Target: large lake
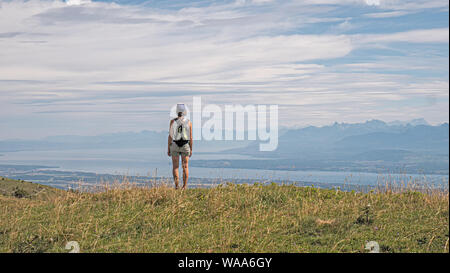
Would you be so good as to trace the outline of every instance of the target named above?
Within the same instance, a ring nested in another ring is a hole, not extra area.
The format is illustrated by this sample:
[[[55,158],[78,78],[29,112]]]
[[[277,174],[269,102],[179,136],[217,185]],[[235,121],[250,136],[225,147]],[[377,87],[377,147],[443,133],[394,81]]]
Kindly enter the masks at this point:
[[[58,170],[93,172],[101,174],[140,175],[171,177],[171,159],[165,154],[165,150],[139,149],[122,149],[108,150],[104,149],[92,150],[76,149],[78,150],[50,151],[38,151],[4,152],[0,159],[0,164],[13,164],[59,166]],[[382,184],[386,182],[401,183],[413,182],[448,186],[448,175],[401,174],[321,171],[289,171],[250,169],[218,168],[210,168],[190,167],[190,177],[230,180],[239,179],[266,180],[271,179],[281,181],[286,180],[319,183],[339,183],[363,185],[373,185]],[[192,159],[249,159],[256,160],[256,159],[234,154],[207,153],[200,151],[193,155]]]

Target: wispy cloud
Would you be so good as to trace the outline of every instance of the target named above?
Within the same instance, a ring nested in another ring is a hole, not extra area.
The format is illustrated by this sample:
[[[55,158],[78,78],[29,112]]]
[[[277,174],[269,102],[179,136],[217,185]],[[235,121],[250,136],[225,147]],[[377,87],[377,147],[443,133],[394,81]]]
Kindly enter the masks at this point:
[[[383,19],[396,18],[410,12],[419,13],[424,10],[449,7],[444,1],[337,1],[330,0],[288,1],[255,1],[211,2],[195,5],[177,3],[176,8],[157,6],[152,2],[132,5],[81,0],[59,1],[34,0],[28,1],[15,0],[0,2],[0,126],[11,129],[12,123],[20,120],[24,127],[32,123],[43,122],[41,134],[55,134],[84,128],[79,118],[89,116],[90,123],[104,124],[100,127],[88,125],[89,129],[101,132],[166,128],[167,115],[163,114],[175,101],[190,100],[192,95],[202,95],[206,102],[227,103],[278,103],[285,112],[280,114],[280,123],[288,125],[328,123],[334,121],[358,121],[370,118],[400,119],[409,113],[406,108],[430,97],[435,98],[435,105],[419,105],[415,114],[432,122],[449,120],[441,113],[448,113],[448,76],[442,77],[442,69],[448,71],[448,22],[430,23],[418,29],[404,29],[405,22],[383,26]],[[366,31],[364,27],[373,18],[379,18],[378,31]],[[61,123],[51,124],[56,119],[66,120],[65,124],[73,124],[73,128],[61,128]],[[0,137],[15,135],[14,129],[1,132]],[[437,104],[440,108],[440,115],[432,111]],[[295,118],[300,110],[302,119]],[[414,49],[406,52],[405,45]],[[440,70],[427,69],[433,65]]]
[[[417,43],[449,43],[449,28],[438,28],[436,29],[425,29],[415,30],[403,32],[384,34],[369,34],[355,35],[355,38],[359,41],[357,42],[363,44],[366,43],[392,43],[396,42]]]
[[[363,15],[370,18],[383,18],[396,17],[403,16],[409,14],[410,14],[410,12],[404,11],[391,11],[387,12],[382,12],[368,13]]]

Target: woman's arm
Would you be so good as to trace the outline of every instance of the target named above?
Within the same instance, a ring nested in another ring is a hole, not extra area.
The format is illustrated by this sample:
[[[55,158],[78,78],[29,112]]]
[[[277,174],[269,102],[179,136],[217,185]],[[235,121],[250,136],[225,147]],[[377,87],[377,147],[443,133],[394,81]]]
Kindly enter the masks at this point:
[[[172,142],[172,138],[170,134],[170,129],[171,131],[172,123],[175,121],[173,120],[170,121],[169,129],[168,144],[168,150],[167,152],[168,156],[171,156],[170,151],[170,146]]]
[[[190,155],[189,155],[191,158],[192,154],[193,144],[192,129],[192,124],[193,123],[189,122],[190,130],[190,139],[189,137],[190,141],[189,139],[190,151]]]

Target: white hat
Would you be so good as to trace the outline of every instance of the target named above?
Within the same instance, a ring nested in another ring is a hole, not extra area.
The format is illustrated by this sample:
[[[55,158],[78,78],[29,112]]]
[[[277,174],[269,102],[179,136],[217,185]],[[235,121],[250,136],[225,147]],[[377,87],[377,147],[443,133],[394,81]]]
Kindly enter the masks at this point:
[[[177,104],[176,111],[177,114],[181,112],[182,112],[184,116],[186,113],[186,108],[184,104],[180,103],[181,104]]]

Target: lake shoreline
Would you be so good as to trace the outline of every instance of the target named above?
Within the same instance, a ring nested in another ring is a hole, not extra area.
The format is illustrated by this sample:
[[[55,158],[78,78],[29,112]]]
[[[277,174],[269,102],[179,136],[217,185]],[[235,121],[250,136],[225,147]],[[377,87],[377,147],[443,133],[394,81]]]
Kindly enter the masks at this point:
[[[148,186],[154,184],[162,184],[172,185],[172,176],[158,175],[157,168],[152,175],[139,175],[100,173],[75,170],[66,170],[53,166],[31,165],[0,165],[0,176],[4,176],[12,179],[25,180],[45,185],[67,190],[76,188],[97,189],[110,185],[114,185],[117,181],[121,181],[125,180],[140,186]],[[285,179],[261,177],[244,178],[244,177],[235,178],[221,177],[197,177],[193,176],[189,178],[188,186],[197,188],[213,187],[222,184],[230,183],[239,184],[256,184],[254,183],[269,184],[273,183],[280,184],[288,184],[302,187],[311,186],[327,189],[339,189],[345,191],[349,191],[353,190],[363,192],[382,187],[389,186],[402,186],[409,185],[407,183],[395,179],[382,181],[375,184],[366,183],[357,183],[344,180],[342,183],[329,181],[323,178],[324,181],[308,181],[305,179]],[[423,183],[408,183],[412,186],[419,188],[436,188],[448,190],[448,178],[438,185]],[[316,179],[322,172],[316,178],[312,172],[310,179]],[[408,179],[408,174],[403,174],[405,180]],[[335,175],[337,172],[330,172],[330,175]]]

